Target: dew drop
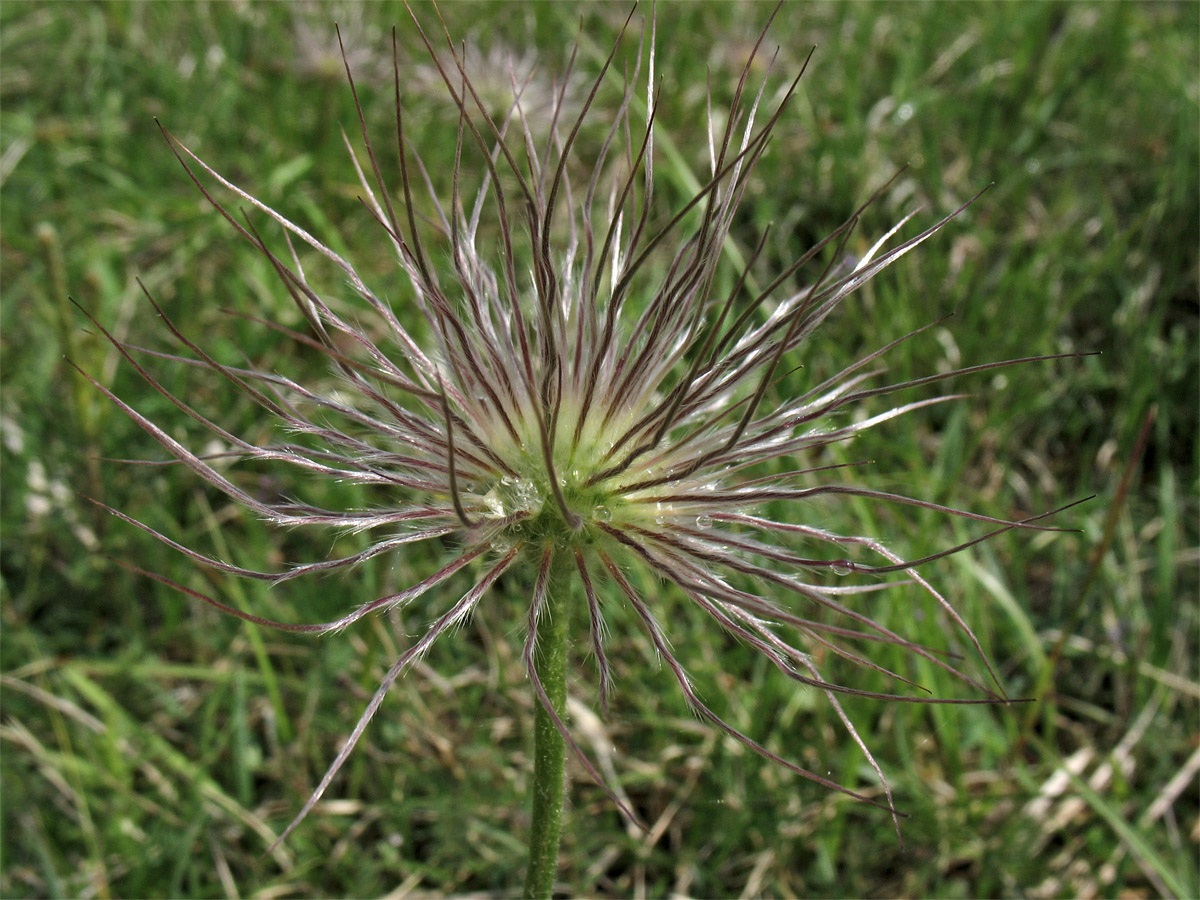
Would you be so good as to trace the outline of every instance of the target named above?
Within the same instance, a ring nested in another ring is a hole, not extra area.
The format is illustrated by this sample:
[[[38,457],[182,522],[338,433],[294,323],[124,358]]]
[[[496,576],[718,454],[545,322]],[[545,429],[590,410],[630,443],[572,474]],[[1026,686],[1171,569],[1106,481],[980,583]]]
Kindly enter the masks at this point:
[[[592,516],[595,521],[604,522],[610,522],[612,519],[612,513],[611,509],[603,505],[596,505],[592,511]]]
[[[707,529],[711,527],[713,523],[713,520],[711,516],[706,514],[698,515],[695,522],[697,528],[703,529]]]
[[[512,494],[517,508],[526,511],[532,511],[540,499],[536,485],[528,479],[520,479],[512,486]]]
[[[846,560],[838,560],[831,563],[831,568],[834,574],[841,576],[849,575],[852,571],[852,567],[850,562]]]
[[[506,515],[505,507],[499,491],[493,487],[483,498],[485,505],[491,514],[497,517],[502,517]]]

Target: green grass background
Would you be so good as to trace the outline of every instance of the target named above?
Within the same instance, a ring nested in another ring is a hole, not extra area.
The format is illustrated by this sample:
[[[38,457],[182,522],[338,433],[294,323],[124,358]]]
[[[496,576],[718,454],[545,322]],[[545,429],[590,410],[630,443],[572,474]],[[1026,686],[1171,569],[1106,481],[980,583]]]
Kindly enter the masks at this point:
[[[867,215],[854,250],[916,204],[927,224],[991,182],[995,186],[954,224],[847,302],[796,362],[817,376],[948,312],[955,317],[892,356],[897,378],[1015,356],[1098,349],[1103,355],[1028,366],[954,385],[972,398],[879,427],[845,453],[874,461],[862,482],[997,516],[1032,514],[1090,494],[1097,498],[1059,517],[1079,535],[1008,535],[926,568],[980,635],[1011,695],[1039,701],[1009,708],[848,705],[906,811],[901,848],[886,814],[824,791],[762,761],[695,721],[628,613],[611,604],[617,698],[601,726],[574,717],[586,744],[610,747],[619,783],[656,829],[630,833],[601,792],[581,777],[571,785],[560,876],[564,894],[607,896],[1199,896],[1197,597],[1197,170],[1197,4],[786,4],[769,34],[784,75],[817,44],[813,64],[753,183],[729,248],[744,254],[773,222],[760,278],[802,253],[906,162],[900,184]],[[436,562],[427,551],[377,559],[351,574],[273,589],[217,578],[80,499],[95,495],[186,543],[245,565],[270,567],[361,547],[360,539],[271,531],[178,468],[124,467],[103,457],[160,458],[158,446],[68,367],[68,357],[181,437],[206,439],[124,365],[67,301],[68,293],[124,339],[165,350],[170,340],[133,282],[140,277],[181,325],[217,353],[322,382],[328,370],[310,353],[221,309],[296,320],[269,267],[206,206],[155,130],[155,115],[223,172],[296,217],[396,297],[404,292],[385,240],[362,206],[338,127],[356,127],[330,24],[342,23],[377,142],[389,146],[390,25],[398,23],[414,143],[440,178],[453,151],[455,113],[430,89],[427,64],[402,7],[280,4],[7,4],[0,5],[0,160],[2,324],[2,894],[7,897],[506,896],[520,887],[524,855],[532,698],[521,669],[522,598],[498,596],[397,686],[324,803],[272,858],[258,859],[318,779],[384,671],[435,606],[317,640],[292,639],[225,618],[108,561],[127,560],[266,615],[317,622],[422,576]],[[864,791],[877,782],[820,697],[794,686],[663,590],[656,601],[701,692],[720,713],[774,750]],[[705,72],[725,99],[770,5],[659,5],[660,200],[678,203],[702,171]],[[454,35],[539,58],[546,72],[560,72],[581,20],[580,73],[594,75],[627,7],[485,4],[443,8]],[[913,558],[979,533],[943,517],[850,501],[780,512],[796,520],[878,537]],[[159,366],[166,384],[235,432],[266,440],[270,423],[205,373]],[[917,593],[890,592],[871,613],[909,634],[924,621],[934,644],[942,625]],[[365,503],[364,494],[340,485],[303,485],[305,496],[330,503]],[[581,650],[570,693],[593,709],[595,671]],[[881,655],[949,696],[970,696],[939,674]],[[864,689],[884,686],[871,672],[848,673]],[[300,490],[261,477],[261,491]]]

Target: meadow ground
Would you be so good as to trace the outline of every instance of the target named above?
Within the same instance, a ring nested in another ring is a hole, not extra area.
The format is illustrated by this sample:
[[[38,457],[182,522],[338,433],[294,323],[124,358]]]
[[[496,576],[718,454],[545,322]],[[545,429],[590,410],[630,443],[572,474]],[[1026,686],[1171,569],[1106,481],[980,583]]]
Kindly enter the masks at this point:
[[[765,279],[835,227],[902,165],[909,169],[865,216],[850,250],[858,252],[910,208],[927,224],[994,182],[966,213],[847,302],[793,361],[795,384],[833,373],[866,351],[951,313],[952,317],[889,357],[897,379],[1006,358],[1098,349],[1103,355],[1019,367],[952,385],[971,397],[884,424],[829,458],[874,460],[855,480],[990,515],[1016,518],[1096,494],[1057,519],[1080,534],[1008,534],[923,569],[977,630],[1010,695],[1037,701],[1008,707],[847,704],[907,813],[900,847],[888,816],[777,769],[695,720],[630,613],[612,598],[613,710],[593,722],[595,669],[581,649],[571,684],[574,723],[591,746],[608,747],[619,784],[656,828],[630,832],[603,793],[573,769],[560,881],[575,896],[1200,896],[1198,556],[1198,6],[1193,4],[787,4],[770,31],[782,78],[818,47],[797,99],[758,169],[726,251],[735,260],[773,226],[755,277]],[[89,327],[68,294],[129,342],[167,350],[170,339],[133,281],[139,277],[182,327],[219,355],[329,383],[329,370],[312,351],[227,310],[299,325],[268,264],[202,201],[156,130],[156,116],[220,170],[297,218],[379,283],[403,290],[389,245],[366,210],[338,129],[357,127],[331,28],[340,21],[378,145],[391,136],[390,26],[398,24],[411,137],[436,179],[449,170],[456,122],[400,5],[0,4],[2,381],[2,896],[161,897],[506,895],[522,881],[532,701],[519,656],[525,616],[507,600],[492,602],[397,685],[328,798],[275,855],[258,860],[310,790],[406,638],[399,619],[378,618],[337,637],[291,638],[224,617],[109,561],[126,560],[270,617],[319,622],[426,575],[437,549],[374,559],[347,577],[299,580],[271,590],[218,577],[80,499],[92,495],[214,555],[261,568],[357,549],[355,536],[320,539],[266,528],[179,467],[127,467],[104,458],[161,458],[158,445],[67,366],[68,357],[176,434],[198,438],[200,429],[147,387]],[[770,748],[861,790],[878,791],[874,775],[818,694],[795,686],[664,590],[655,598],[703,697]],[[665,210],[687,198],[704,171],[705,82],[726,98],[770,6],[660,4],[658,196]],[[485,3],[443,8],[452,31],[483,52],[541,59],[533,81],[562,69],[582,18],[578,72],[596,74],[625,7]],[[879,538],[912,559],[973,537],[972,524],[864,501],[815,504],[787,518]],[[238,434],[269,440],[261,412],[202,372],[161,366],[167,385]],[[950,647],[926,599],[899,590],[872,614],[896,625],[925,617],[933,646]],[[969,696],[962,686],[884,646],[877,658],[943,695]],[[318,483],[305,496],[330,504],[375,503],[360,488]],[[886,689],[881,675],[848,673],[863,689]],[[407,614],[411,634],[433,606]],[[290,491],[263,476],[257,491]]]

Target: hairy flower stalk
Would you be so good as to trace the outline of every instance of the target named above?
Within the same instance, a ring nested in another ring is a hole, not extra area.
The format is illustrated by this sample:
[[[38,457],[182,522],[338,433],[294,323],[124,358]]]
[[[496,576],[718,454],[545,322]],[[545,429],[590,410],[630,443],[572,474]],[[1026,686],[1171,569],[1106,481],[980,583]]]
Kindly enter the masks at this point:
[[[329,246],[221,175],[166,130],[162,132],[189,176],[231,226],[264,254],[307,324],[306,332],[261,323],[325,355],[341,382],[334,393],[261,367],[225,365],[200,347],[148,298],[186,354],[163,353],[126,344],[95,323],[149,386],[231,448],[217,458],[190,449],[88,375],[89,380],[198,477],[273,525],[371,533],[374,543],[360,553],[269,572],[243,568],[186,547],[115,509],[116,515],[207,568],[271,583],[341,569],[430,540],[452,548],[437,571],[399,592],[372,599],[332,623],[287,624],[251,615],[157,574],[144,574],[244,620],[290,631],[324,634],[428,596],[434,621],[395,661],[328,771],[278,840],[283,840],[324,794],[393,684],[438,638],[468,618],[507,571],[527,572],[525,666],[538,701],[538,768],[534,826],[546,844],[530,871],[530,892],[546,894],[553,883],[562,801],[562,748],[567,745],[626,815],[635,818],[573,740],[564,717],[566,653],[584,644],[594,656],[602,707],[612,687],[600,597],[628,604],[696,713],[746,747],[795,773],[874,805],[880,804],[774,753],[706,706],[673,648],[660,597],[639,588],[635,570],[650,574],[771,662],[782,676],[821,691],[874,768],[895,816],[887,780],[837,700],[840,693],[937,704],[911,682],[871,661],[872,645],[894,644],[972,685],[980,702],[1004,701],[997,678],[989,690],[917,640],[885,628],[855,604],[860,595],[915,581],[990,665],[972,631],[916,567],[1011,528],[1046,529],[1037,520],[1005,521],[840,481],[837,467],[806,463],[818,450],[900,415],[950,400],[954,395],[919,398],[865,411],[869,403],[946,379],[1023,361],[994,362],[900,383],[885,382],[879,360],[907,334],[822,381],[793,389],[787,358],[850,293],[941,229],[961,208],[910,238],[897,238],[910,213],[854,260],[845,251],[862,210],[760,289],[750,289],[765,235],[726,294],[717,292],[715,279],[735,214],[801,76],[769,99],[768,76],[753,86],[749,59],[724,115],[708,114],[707,181],[687,204],[665,219],[653,196],[657,91],[653,27],[636,49],[620,95],[605,115],[595,112],[620,44],[619,40],[581,103],[560,82],[549,126],[537,134],[522,110],[523,84],[512,78],[512,104],[503,117],[489,116],[450,37],[440,52],[414,15],[413,21],[460,115],[449,202],[406,139],[400,67],[393,34],[397,162],[385,164],[371,143],[348,64],[366,158],[351,152],[366,206],[391,244],[408,287],[386,286],[394,304]],[[978,522],[982,536],[924,559],[904,559],[873,538],[837,534],[803,520],[804,500],[834,494],[930,510]],[[280,442],[262,446],[235,435],[165,387],[150,370],[163,362],[206,369],[260,406],[279,425]],[[388,503],[371,509],[324,509],[294,500],[263,500],[223,465],[231,459],[282,463],[306,475],[379,487]],[[896,693],[871,693],[825,679],[813,649],[883,672],[898,683]],[[323,293],[304,275],[297,244],[333,263],[353,290],[353,302]],[[283,229],[285,254],[232,214],[206,184],[216,183]],[[586,163],[576,151],[582,132],[604,122]],[[852,572],[878,576],[864,585],[828,577]],[[469,574],[475,581],[463,594],[444,587]],[[587,615],[589,640],[568,629]],[[401,318],[401,309],[418,311],[421,329]],[[383,170],[395,170],[399,193],[388,188]],[[802,271],[809,287],[789,288]]]

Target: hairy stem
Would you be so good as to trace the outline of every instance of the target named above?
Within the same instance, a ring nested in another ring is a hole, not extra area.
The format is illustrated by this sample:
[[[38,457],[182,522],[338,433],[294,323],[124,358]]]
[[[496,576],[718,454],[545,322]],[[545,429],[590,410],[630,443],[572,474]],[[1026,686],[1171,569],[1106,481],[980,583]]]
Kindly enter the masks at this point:
[[[524,894],[525,898],[550,898],[556,878],[564,799],[566,745],[552,717],[537,696],[535,703],[534,742],[535,765],[532,787],[532,821],[530,841],[530,856]],[[533,665],[551,705],[561,721],[565,711],[569,608],[572,581],[569,559],[567,553],[556,553],[550,569],[544,605],[537,622],[537,641]]]

